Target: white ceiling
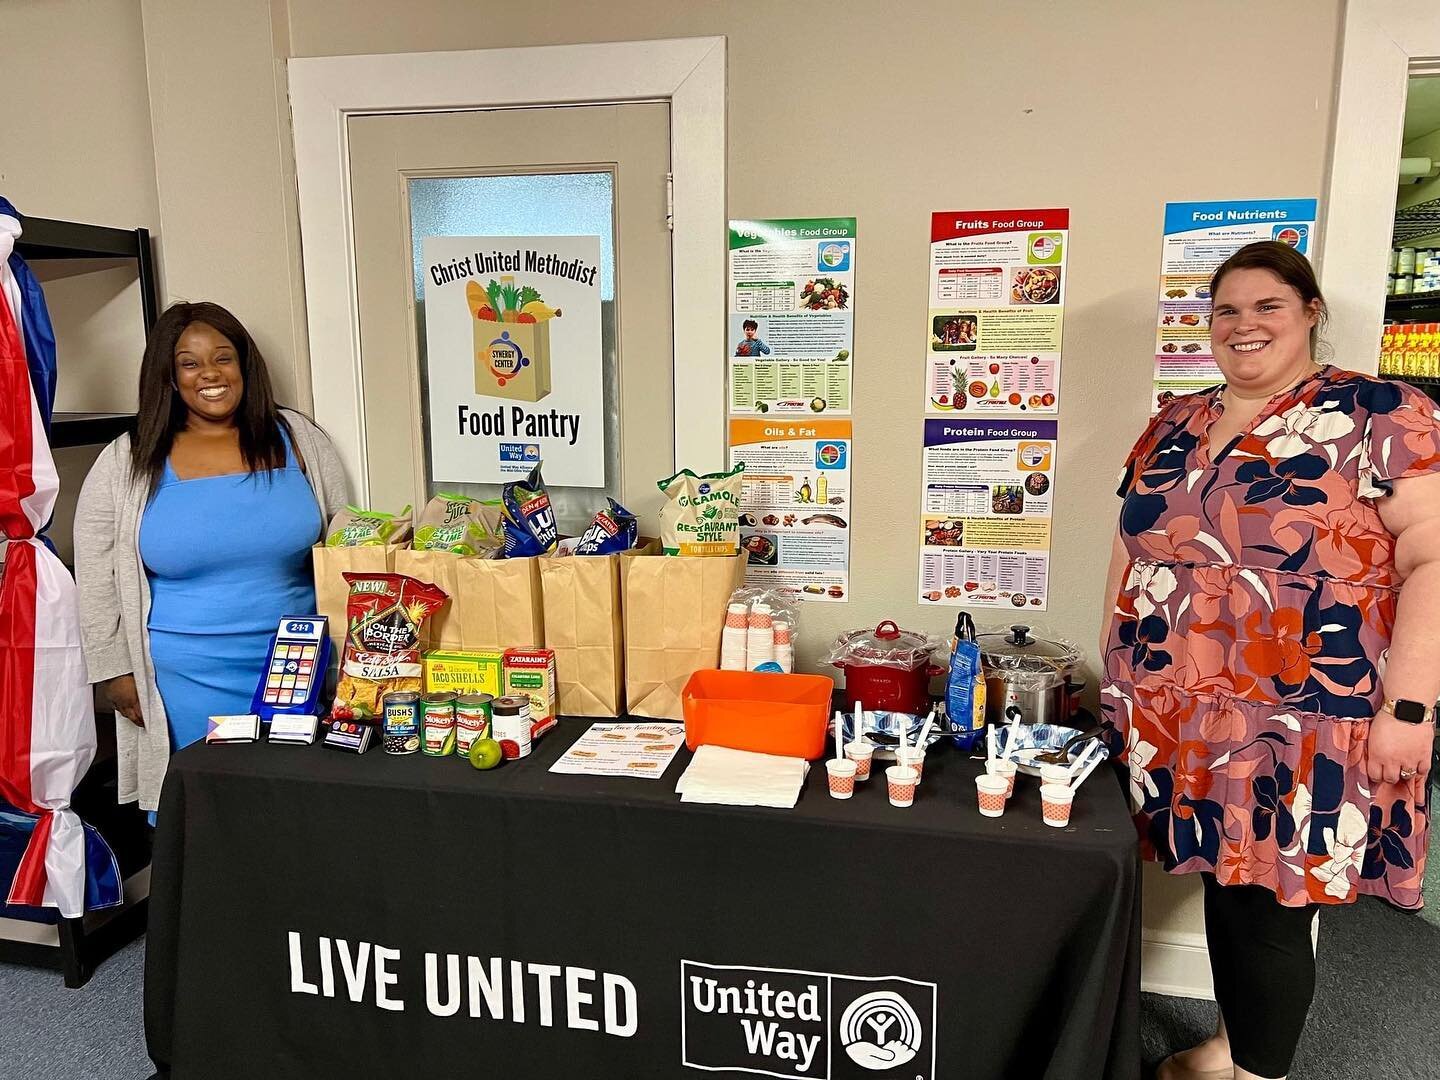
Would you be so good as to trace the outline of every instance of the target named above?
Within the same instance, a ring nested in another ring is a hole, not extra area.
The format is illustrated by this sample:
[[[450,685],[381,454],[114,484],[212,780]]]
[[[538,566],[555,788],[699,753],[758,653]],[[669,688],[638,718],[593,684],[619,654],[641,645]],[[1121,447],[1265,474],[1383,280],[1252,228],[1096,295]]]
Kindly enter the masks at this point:
[[[1410,77],[1406,106],[1403,141],[1407,143],[1420,136],[1440,128],[1440,76]]]

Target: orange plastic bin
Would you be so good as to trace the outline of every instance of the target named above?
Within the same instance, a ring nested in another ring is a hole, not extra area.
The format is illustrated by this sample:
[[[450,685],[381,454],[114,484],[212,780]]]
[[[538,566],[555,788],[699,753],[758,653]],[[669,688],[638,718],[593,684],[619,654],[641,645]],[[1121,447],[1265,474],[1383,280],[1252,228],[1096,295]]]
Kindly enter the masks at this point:
[[[682,693],[687,745],[692,751],[702,745],[715,745],[742,750],[814,760],[824,757],[834,683],[822,675],[767,673],[707,669],[693,672]]]

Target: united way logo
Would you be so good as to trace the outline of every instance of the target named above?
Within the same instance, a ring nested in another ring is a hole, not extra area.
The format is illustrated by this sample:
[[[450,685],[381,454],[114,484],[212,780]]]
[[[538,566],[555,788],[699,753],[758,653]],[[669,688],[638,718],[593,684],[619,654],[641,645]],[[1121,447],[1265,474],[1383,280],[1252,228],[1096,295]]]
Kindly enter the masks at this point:
[[[906,1065],[916,1058],[924,1043],[921,1022],[914,1009],[905,998],[891,991],[875,991],[857,998],[846,1008],[840,1020],[839,1033],[840,1040],[851,1060],[867,1070],[882,1071]]]
[[[682,1063],[691,1069],[822,1080],[931,1080],[935,1079],[937,997],[936,984],[898,977],[869,977],[791,969],[741,967],[681,961]]]

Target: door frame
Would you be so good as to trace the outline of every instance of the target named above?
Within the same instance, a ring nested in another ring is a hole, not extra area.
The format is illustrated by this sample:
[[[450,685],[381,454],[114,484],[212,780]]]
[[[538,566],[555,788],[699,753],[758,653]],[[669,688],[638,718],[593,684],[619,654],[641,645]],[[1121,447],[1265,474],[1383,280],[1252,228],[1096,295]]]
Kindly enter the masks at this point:
[[[291,58],[288,70],[315,418],[329,433],[345,465],[356,498],[367,501],[369,489],[348,159],[348,117],[355,115],[664,101],[669,102],[673,214],[672,281],[674,448],[677,466],[708,470],[723,467],[725,458],[725,369],[724,356],[726,264],[726,40],[722,37],[442,52]]]
[[[1339,366],[1376,372],[1384,315],[1385,279],[1392,232],[1408,79],[1411,74],[1440,73],[1440,9],[1404,0],[1351,0],[1345,5],[1329,179],[1322,236],[1321,279],[1334,320],[1327,334]]]

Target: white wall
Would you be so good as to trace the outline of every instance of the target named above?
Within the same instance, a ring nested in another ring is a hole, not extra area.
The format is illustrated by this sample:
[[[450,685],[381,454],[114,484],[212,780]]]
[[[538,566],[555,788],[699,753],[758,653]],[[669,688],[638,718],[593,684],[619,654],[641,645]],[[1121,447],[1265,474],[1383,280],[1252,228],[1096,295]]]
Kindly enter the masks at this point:
[[[139,0],[9,0],[0,7],[0,93],[6,106],[0,110],[0,190],[23,214],[121,227],[158,229],[160,221]],[[110,265],[51,263],[36,263],[56,327],[58,362],[58,410],[122,411],[134,408],[135,386],[144,339],[139,288],[132,268]],[[99,447],[57,451],[62,487],[52,534],[63,559],[70,559],[74,499]]]

